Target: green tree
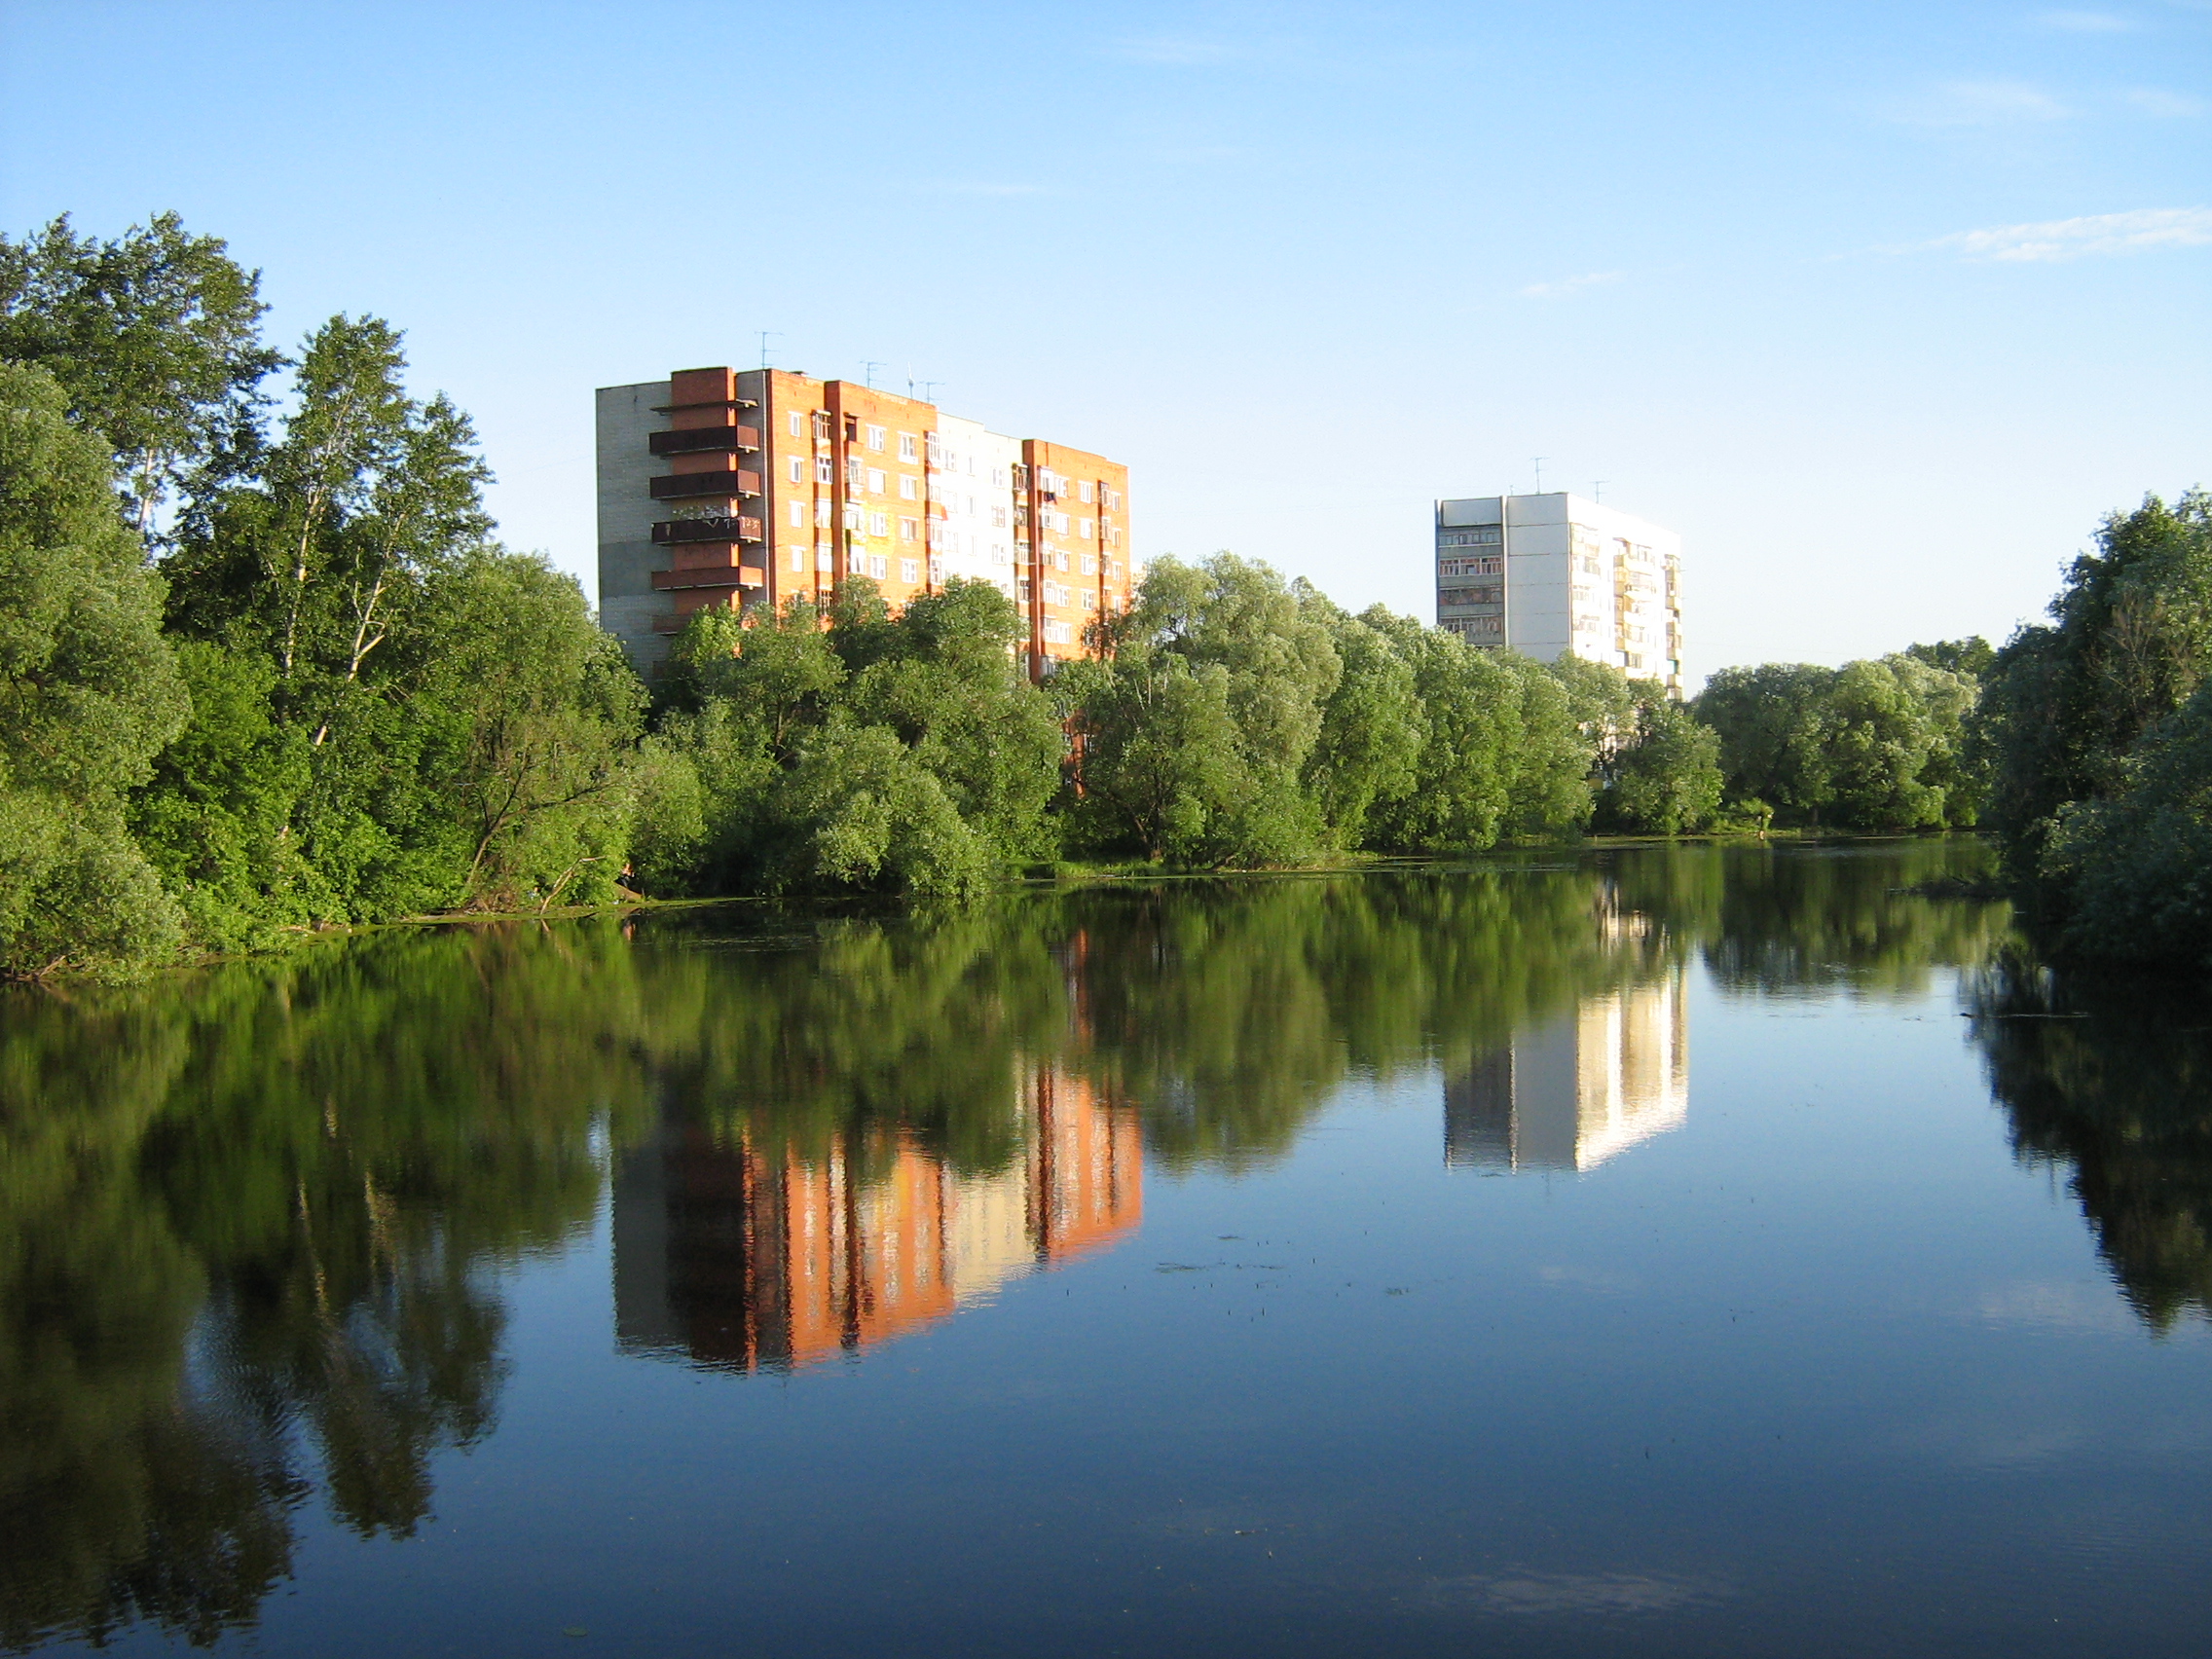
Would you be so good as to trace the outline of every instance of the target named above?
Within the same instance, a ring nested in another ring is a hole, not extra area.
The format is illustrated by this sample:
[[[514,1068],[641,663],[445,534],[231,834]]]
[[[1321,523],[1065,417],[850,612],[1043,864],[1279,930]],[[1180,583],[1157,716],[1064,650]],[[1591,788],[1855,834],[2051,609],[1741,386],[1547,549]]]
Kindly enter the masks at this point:
[[[72,427],[63,390],[44,369],[0,362],[0,975],[34,974],[66,966],[119,970],[162,956],[179,943],[181,917],[125,826],[124,793],[148,777],[156,754],[185,723],[188,703],[170,649],[160,634],[161,583],[146,570],[139,538],[113,513],[113,462],[99,440]]]
[[[2143,737],[2122,763],[2120,775],[2104,795],[2060,806],[2045,841],[2040,871],[2064,902],[2064,940],[2083,954],[2114,959],[2180,962],[2212,967],[2212,682]]]
[[[1727,799],[1769,802],[1788,822],[1819,824],[1832,809],[1835,797],[1834,759],[1828,740],[1827,702],[1835,672],[1811,664],[1769,664],[1729,668],[1713,675],[1692,707],[1698,719],[1718,734]]]
[[[1633,832],[1673,835],[1696,830],[1711,823],[1720,806],[1724,782],[1719,766],[1720,738],[1669,696],[1661,682],[1632,682],[1633,721],[1605,767],[1608,785],[1599,798],[1599,819],[1604,826]]]
[[[1392,615],[1378,606],[1362,618],[1390,640],[1411,670],[1419,710],[1421,742],[1410,785],[1379,800],[1371,812],[1370,846],[1399,853],[1461,853],[1485,850],[1513,829],[1522,710],[1519,677],[1490,653],[1471,648],[1457,636]]]
[[[80,239],[65,214],[19,242],[0,236],[0,359],[40,364],[63,387],[71,418],[102,434],[125,480],[125,497],[139,533],[150,533],[161,501],[198,466],[240,445],[250,450],[259,409],[258,383],[283,360],[260,341],[259,275],[238,267],[220,239],[188,235],[175,213],[165,213],[114,240]]]
[[[2050,624],[2022,628],[1996,656],[1978,707],[1975,735],[1990,766],[1988,821],[2002,837],[2014,875],[2031,878],[2064,806],[2111,794],[2125,780],[2127,756],[2140,736],[2191,697],[2212,663],[2212,498],[2199,489],[2169,505],[2154,497],[2132,513],[2111,515],[2097,533],[2097,549],[2075,560],[2050,607]]]
[[[1324,705],[1341,679],[1342,666],[1325,618],[1272,568],[1223,552],[1195,567],[1170,558],[1154,561],[1131,608],[1093,626],[1102,658],[1068,681],[1065,691],[1081,741],[1082,818],[1096,840],[1208,868],[1287,862],[1306,856],[1323,837],[1322,818],[1305,786],[1304,770],[1322,733]],[[1172,722],[1155,732],[1142,729],[1156,716]]]
[[[1343,670],[1336,685],[1321,705],[1321,728],[1306,762],[1304,784],[1318,809],[1329,845],[1347,851],[1364,846],[1376,802],[1404,793],[1413,784],[1423,732],[1413,671],[1389,637],[1366,621],[1347,615],[1301,582],[1302,605],[1324,618]]]

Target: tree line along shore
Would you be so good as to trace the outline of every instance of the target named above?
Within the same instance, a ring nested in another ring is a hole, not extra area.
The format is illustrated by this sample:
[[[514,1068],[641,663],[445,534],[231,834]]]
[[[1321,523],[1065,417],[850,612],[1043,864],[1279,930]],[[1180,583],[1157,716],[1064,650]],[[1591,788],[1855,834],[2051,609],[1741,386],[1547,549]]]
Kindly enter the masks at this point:
[[[1278,866],[1353,854],[1448,855],[1598,833],[1987,828],[2015,885],[2064,947],[2089,955],[2203,962],[2212,934],[2212,501],[2200,490],[2107,518],[2040,624],[1997,648],[1972,638],[1832,668],[1778,663],[1722,670],[1689,705],[1607,666],[1490,652],[1380,607],[1352,615],[1307,583],[1232,554],[1153,561],[1131,608],[1095,625],[1092,655],[1035,684],[1014,660],[1021,617],[995,586],[956,581],[893,614],[869,581],[849,580],[827,608],[693,617],[660,684],[643,684],[572,578],[497,541],[471,422],[447,398],[409,391],[401,332],[376,316],[333,316],[288,356],[264,339],[258,276],[169,214],[104,240],[60,220],[0,247],[0,977],[129,972],[330,927],[454,911],[506,912],[642,898],[874,892],[953,901],[1070,858],[1204,870]]]

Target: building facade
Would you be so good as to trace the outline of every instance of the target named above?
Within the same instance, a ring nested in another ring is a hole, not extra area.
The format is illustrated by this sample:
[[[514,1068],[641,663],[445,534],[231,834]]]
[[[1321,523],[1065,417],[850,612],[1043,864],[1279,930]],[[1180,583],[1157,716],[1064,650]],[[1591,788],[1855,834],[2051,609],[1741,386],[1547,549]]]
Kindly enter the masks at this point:
[[[1669,531],[1598,502],[1562,492],[1438,500],[1435,512],[1437,624],[1480,647],[1507,647],[1546,662],[1565,654],[1619,667],[1633,678],[1660,680],[1677,699],[1683,695],[1679,536]]]
[[[1096,455],[1035,439],[1015,439],[894,392],[779,370],[680,370],[665,380],[600,388],[596,408],[601,619],[648,678],[665,664],[669,641],[699,608],[779,608],[794,597],[823,603],[847,576],[867,576],[896,609],[957,577],[993,582],[1022,608],[1032,673],[1083,652],[1088,623],[1127,605],[1135,571],[1128,538],[1127,467]]]

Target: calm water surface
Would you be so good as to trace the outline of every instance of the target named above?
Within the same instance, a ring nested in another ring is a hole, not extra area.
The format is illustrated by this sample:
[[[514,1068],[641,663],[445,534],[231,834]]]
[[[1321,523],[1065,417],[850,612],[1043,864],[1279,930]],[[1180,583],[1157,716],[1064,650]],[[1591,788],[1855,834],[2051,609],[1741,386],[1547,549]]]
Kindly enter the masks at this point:
[[[76,990],[0,1000],[0,1647],[369,1655],[1076,1654],[2197,1655],[2212,1649],[2212,1006],[2044,972],[2013,937],[2007,907],[1902,891],[1984,858],[1971,841],[1841,848],[1623,851],[1463,868],[1030,894],[937,923],[720,910],[535,929],[394,935],[117,994]]]

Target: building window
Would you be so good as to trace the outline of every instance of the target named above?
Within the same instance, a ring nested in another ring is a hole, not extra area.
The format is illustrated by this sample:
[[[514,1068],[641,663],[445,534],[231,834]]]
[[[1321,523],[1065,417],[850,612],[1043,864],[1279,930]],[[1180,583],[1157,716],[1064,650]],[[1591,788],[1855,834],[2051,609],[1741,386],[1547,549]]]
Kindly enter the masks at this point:
[[[1080,565],[1081,572],[1088,575],[1096,573],[1097,568],[1097,560],[1094,555],[1087,553],[1081,556]]]
[[[832,503],[827,499],[819,499],[815,505],[815,523],[817,528],[829,528],[831,521]]]
[[[1007,566],[1010,561],[1009,549],[1005,543],[993,543],[991,550],[991,563],[996,566]]]
[[[945,569],[942,561],[933,556],[929,562],[930,580],[934,583],[941,584],[945,578]]]
[[[871,555],[866,558],[869,575],[877,579],[883,579],[887,576],[888,563],[887,557],[882,555]]]
[[[790,549],[790,565],[793,572],[802,572],[806,570],[807,550],[802,547],[795,546]]]
[[[1008,527],[1008,508],[1002,505],[992,507],[991,518],[991,527],[1002,529]]]
[[[1079,534],[1081,538],[1089,540],[1092,536],[1093,527],[1090,521],[1087,519],[1079,522]]]
[[[849,531],[858,532],[865,529],[866,515],[858,505],[848,504],[844,512],[844,528]]]
[[[832,460],[826,456],[817,458],[815,464],[815,474],[816,482],[823,485],[830,485],[834,483],[834,468]]]
[[[1501,527],[1493,526],[1438,532],[1437,547],[1468,547],[1500,545],[1502,538]]]
[[[866,445],[870,451],[881,452],[886,448],[886,429],[880,426],[871,424],[866,427]]]
[[[805,502],[793,498],[789,504],[789,521],[793,528],[803,528],[806,522],[805,513]]]
[[[878,536],[888,536],[890,533],[890,524],[889,515],[879,512],[867,514],[869,534]]]
[[[864,462],[858,457],[848,457],[846,466],[847,489],[856,491],[862,488],[865,476]]]
[[[903,461],[914,461],[918,459],[917,441],[916,434],[902,432],[899,436],[899,458]]]
[[[789,481],[795,485],[803,482],[803,460],[794,456],[788,459],[787,467]]]
[[[1078,497],[1080,501],[1087,504],[1093,502],[1094,497],[1094,488],[1092,482],[1086,480],[1078,483]]]
[[[1090,592],[1087,591],[1080,596],[1081,608],[1087,611],[1094,609],[1096,605],[1094,596]]]
[[[902,517],[899,521],[899,533],[901,540],[913,541],[920,539],[919,522],[911,518]]]
[[[787,427],[789,435],[795,438],[805,435],[804,416],[799,411],[789,411],[787,418]]]
[[[1070,555],[1064,550],[1056,550],[1053,555],[1053,562],[1058,570],[1065,572],[1071,569]]]
[[[1017,579],[1018,597],[1023,606],[1029,604],[1032,598],[1033,589],[1030,579],[1025,577]]]
[[[1043,626],[1043,635],[1048,644],[1071,644],[1073,640],[1072,626],[1067,622],[1048,619]]]
[[[818,571],[831,574],[834,571],[834,552],[829,545],[818,544],[816,555],[816,567]]]
[[[827,412],[815,411],[812,416],[814,437],[819,442],[827,442],[830,435],[830,418]]]
[[[902,498],[909,500],[919,500],[919,480],[912,475],[901,474],[899,492]]]
[[[900,561],[901,580],[908,584],[913,584],[919,582],[919,562],[913,559],[903,559]]]
[[[887,474],[880,469],[868,468],[866,473],[866,487],[870,493],[880,495],[885,494],[887,490]]]

